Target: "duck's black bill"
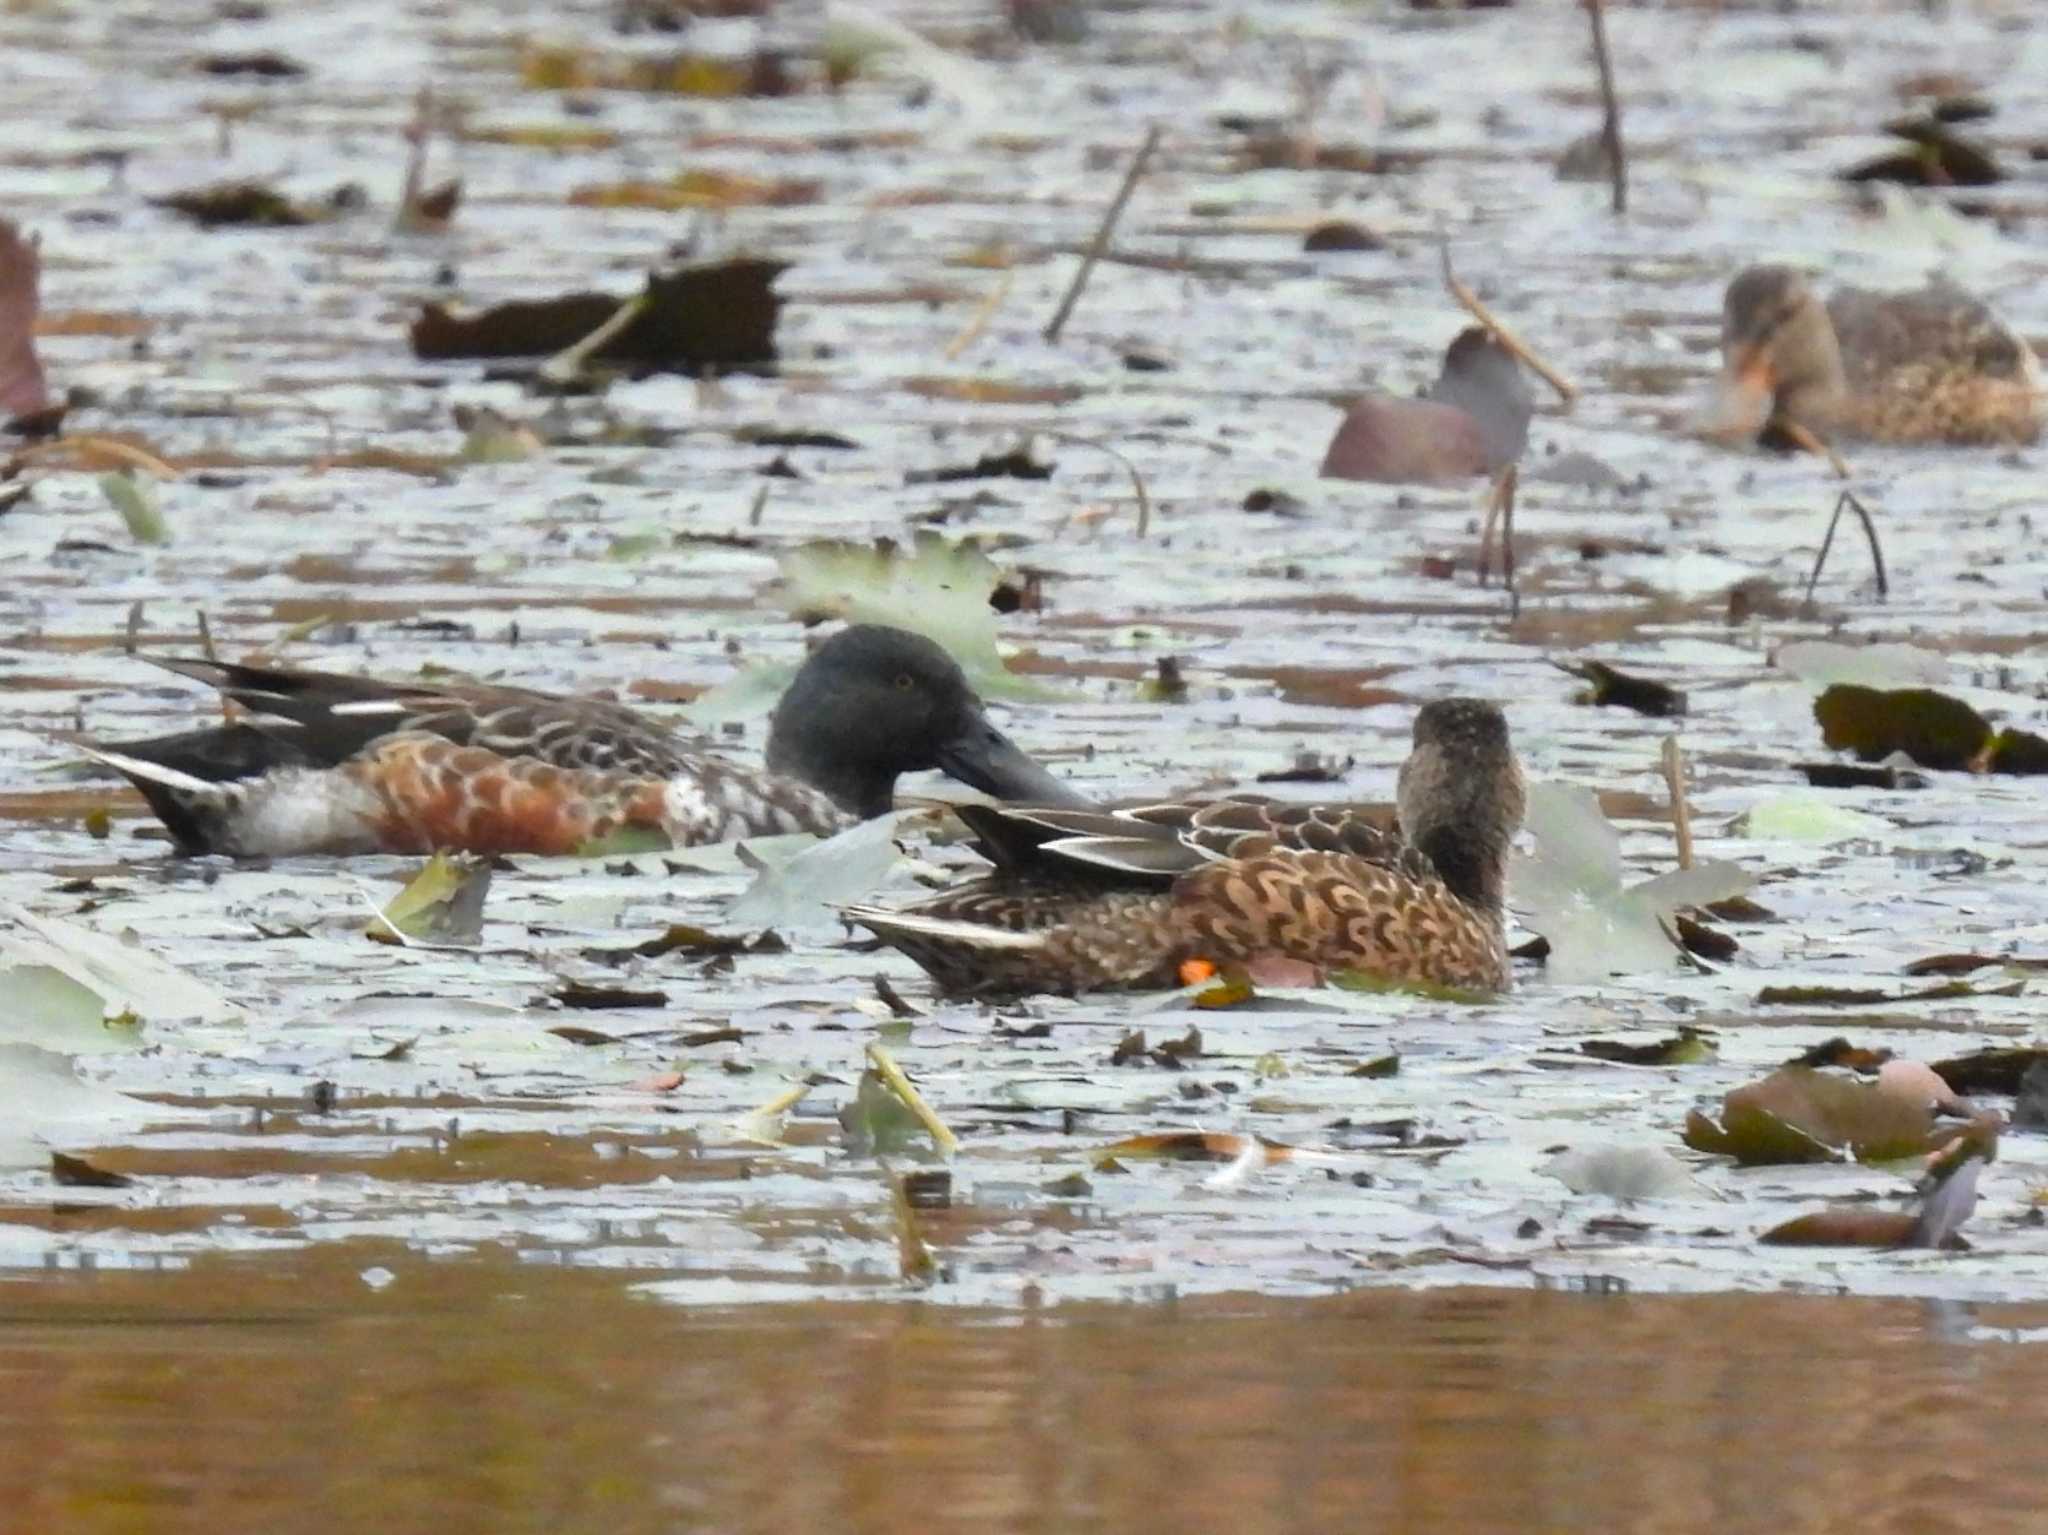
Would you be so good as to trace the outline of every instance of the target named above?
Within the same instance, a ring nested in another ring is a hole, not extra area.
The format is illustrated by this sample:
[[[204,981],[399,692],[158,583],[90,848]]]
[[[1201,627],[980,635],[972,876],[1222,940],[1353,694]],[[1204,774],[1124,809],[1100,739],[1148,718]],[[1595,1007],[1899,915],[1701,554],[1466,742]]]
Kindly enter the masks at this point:
[[[959,734],[938,749],[937,764],[948,776],[1004,801],[1013,803],[1086,807],[1094,803],[1066,785],[983,717],[976,715]]]

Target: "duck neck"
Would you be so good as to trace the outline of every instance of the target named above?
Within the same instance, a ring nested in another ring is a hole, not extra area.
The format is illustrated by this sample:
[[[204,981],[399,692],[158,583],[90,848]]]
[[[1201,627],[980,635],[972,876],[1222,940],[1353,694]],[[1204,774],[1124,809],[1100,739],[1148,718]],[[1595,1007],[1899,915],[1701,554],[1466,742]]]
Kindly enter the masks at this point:
[[[1504,908],[1505,880],[1504,843],[1481,830],[1461,825],[1438,825],[1414,837],[1414,845],[1428,857],[1451,893],[1471,906],[1498,919]]]
[[[809,749],[795,733],[772,729],[765,758],[770,772],[794,778],[825,794],[841,809],[864,820],[888,813],[894,805],[895,772],[881,769],[871,762],[855,761]]]

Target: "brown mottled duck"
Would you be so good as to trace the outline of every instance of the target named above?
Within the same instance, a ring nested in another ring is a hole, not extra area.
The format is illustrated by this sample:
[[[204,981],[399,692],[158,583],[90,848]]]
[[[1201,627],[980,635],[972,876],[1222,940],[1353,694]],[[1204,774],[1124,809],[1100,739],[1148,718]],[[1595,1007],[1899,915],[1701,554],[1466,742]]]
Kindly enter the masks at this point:
[[[1507,857],[1526,804],[1523,778],[1501,710],[1479,699],[1448,699],[1425,704],[1416,717],[1411,753],[1399,772],[1395,830],[1358,805],[1292,805],[1245,799],[1161,805],[1115,812],[1005,806],[960,807],[994,869],[989,875],[905,909],[853,906],[845,914],[921,964],[948,993],[975,996],[1175,987],[1190,962],[1253,963],[1277,957],[1325,970],[1359,971],[1394,981],[1498,992],[1509,985],[1503,904]]]
[[[1720,394],[1705,427],[1711,436],[1783,446],[1807,435],[1902,444],[2004,445],[2034,442],[2042,430],[2044,402],[2039,366],[2031,348],[1980,301],[1944,281],[1899,294],[1843,288],[1823,305],[1802,276],[1788,266],[1766,265],[1746,269],[1732,281],[1725,296],[1722,341],[1724,372]]]

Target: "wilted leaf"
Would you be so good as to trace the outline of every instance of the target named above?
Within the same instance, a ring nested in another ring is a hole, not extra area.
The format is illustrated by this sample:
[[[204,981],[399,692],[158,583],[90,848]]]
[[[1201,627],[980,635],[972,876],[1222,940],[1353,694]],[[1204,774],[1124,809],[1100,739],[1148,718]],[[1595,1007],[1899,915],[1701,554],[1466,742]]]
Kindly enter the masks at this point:
[[[1970,704],[1929,688],[1882,690],[1851,684],[1834,684],[1815,700],[1814,711],[1827,747],[1850,751],[1864,761],[1875,762],[1901,751],[1921,766],[1945,770],[1983,770],[1983,759],[1993,737],[1992,728]]]
[[[798,205],[818,202],[824,186],[816,180],[769,180],[705,169],[690,169],[662,182],[636,181],[590,184],[575,188],[569,196],[570,205],[606,208],[634,208],[664,211]]]
[[[1054,406],[1069,404],[1081,398],[1085,392],[1080,386],[1032,384],[989,378],[926,375],[904,379],[902,386],[908,393],[927,399],[981,405]]]
[[[787,264],[763,259],[738,259],[648,275],[638,308],[628,323],[603,342],[586,360],[646,372],[675,372],[696,376],[707,370],[761,368],[776,361],[774,334],[781,303],[772,286]],[[484,358],[546,358],[568,350],[610,321],[622,309],[620,298],[583,291],[550,299],[509,303],[461,317],[439,304],[426,305],[409,333],[415,354],[423,359]]]
[[[1050,479],[1054,466],[1035,459],[1027,448],[1019,447],[1000,454],[982,454],[973,463],[926,470],[907,470],[904,475],[904,484],[949,483],[984,479],[1005,478],[1033,481]]]
[[[619,1043],[618,1036],[596,1030],[573,1025],[562,1025],[549,1028],[548,1033],[569,1043],[581,1046],[593,1046]]]
[[[623,963],[632,959],[654,959],[678,952],[692,956],[713,957],[744,953],[752,946],[745,935],[715,933],[692,924],[672,924],[661,933],[640,943],[622,947],[594,947],[581,950],[582,958],[603,963]]]
[[[82,1157],[54,1151],[50,1155],[51,1171],[54,1181],[61,1186],[77,1187],[122,1188],[132,1186],[134,1179],[122,1174],[101,1169]]]
[[[620,133],[615,129],[576,123],[550,123],[546,124],[463,125],[456,135],[464,141],[566,152],[614,149],[620,143]]]
[[[40,256],[35,244],[24,238],[14,223],[0,218],[0,420],[37,416],[52,405],[35,345],[35,335],[39,306]]]
[[[326,211],[299,204],[274,189],[253,181],[230,181],[189,189],[150,200],[156,205],[183,214],[204,228],[229,227],[294,227],[321,221],[330,216]]]
[[[1586,659],[1573,662],[1553,661],[1561,670],[1588,683],[1590,688],[1577,701],[1596,706],[1619,706],[1650,717],[1678,717],[1687,713],[1686,694],[1664,683],[1626,673],[1597,660]]]
[[[1918,1217],[1912,1212],[1875,1210],[1853,1207],[1836,1207],[1801,1215],[1768,1230],[1757,1239],[1762,1243],[1772,1245],[1887,1249],[1907,1246],[1918,1225]]]
[[[2048,1047],[1993,1047],[1932,1063],[1932,1070],[1956,1093],[1967,1096],[1986,1092],[2007,1095],[2017,1094],[2027,1073],[2038,1064],[2048,1061]]]
[[[1841,173],[1842,180],[1852,183],[1883,182],[1925,187],[1978,186],[1996,184],[2006,177],[1989,151],[1931,115],[1896,119],[1884,125],[1886,132],[1907,141],[1907,147],[1865,160]]]
[[[668,999],[666,992],[649,989],[639,990],[599,986],[578,982],[567,982],[551,995],[566,1008],[595,1010],[616,1009],[657,1008],[666,1006]]]
[[[1094,1153],[1096,1166],[1120,1160],[1196,1161],[1228,1163],[1236,1161],[1256,1146],[1268,1165],[1290,1159],[1296,1148],[1265,1139],[1220,1132],[1185,1131],[1144,1134],[1123,1139]]]
[[[1758,993],[1757,1002],[1763,1005],[1823,1006],[1862,1006],[1957,1000],[1978,996],[2007,996],[2019,994],[2026,982],[2018,981],[1995,987],[1975,987],[1966,982],[1956,981],[1917,991],[1896,992],[1885,989],[1811,985],[1765,987]]]
[[[602,54],[588,48],[567,46],[536,46],[527,48],[520,65],[520,81],[527,89],[554,91],[623,90],[717,99],[789,95],[796,87],[780,54],[765,49],[745,57],[725,57],[694,53],[648,54]]]
[[[1734,1156],[1743,1166],[1841,1160],[1881,1161],[1922,1154],[1938,1143],[1930,1110],[1866,1084],[1799,1067],[1788,1067],[1727,1094],[1717,1121],[1696,1110],[1688,1115],[1683,1140],[1692,1150]]]
[[[1690,1065],[1710,1062],[1718,1059],[1718,1047],[1715,1041],[1694,1028],[1682,1026],[1674,1036],[1649,1044],[1629,1044],[1621,1041],[1591,1040],[1582,1042],[1580,1051],[1594,1058],[1617,1063],[1656,1066]]]
[[[474,856],[436,852],[395,896],[377,910],[364,932],[375,941],[401,944],[410,941],[449,946],[475,946],[481,942],[483,909],[493,873],[487,860]]]

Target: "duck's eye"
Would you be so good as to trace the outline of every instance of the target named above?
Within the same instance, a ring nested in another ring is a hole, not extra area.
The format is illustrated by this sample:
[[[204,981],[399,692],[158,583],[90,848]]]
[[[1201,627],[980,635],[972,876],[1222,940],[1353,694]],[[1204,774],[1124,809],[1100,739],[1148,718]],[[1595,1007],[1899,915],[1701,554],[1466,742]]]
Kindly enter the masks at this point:
[[[894,685],[897,690],[907,692],[912,691],[915,686],[915,680],[910,673],[898,673],[894,680]]]

